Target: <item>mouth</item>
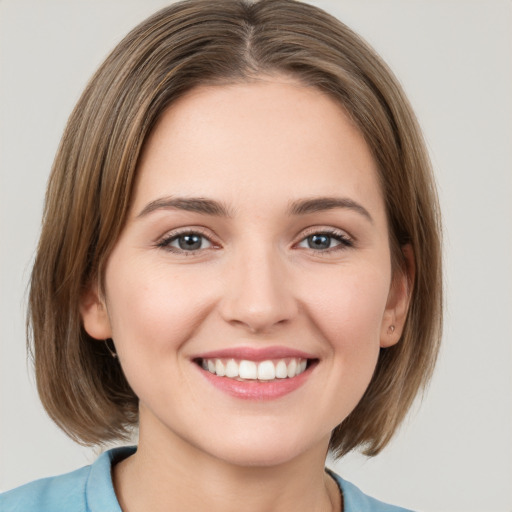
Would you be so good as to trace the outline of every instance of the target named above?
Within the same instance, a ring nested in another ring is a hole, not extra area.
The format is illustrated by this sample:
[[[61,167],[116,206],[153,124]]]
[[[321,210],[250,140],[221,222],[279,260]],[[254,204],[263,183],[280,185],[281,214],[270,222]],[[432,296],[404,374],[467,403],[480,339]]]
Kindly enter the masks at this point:
[[[223,377],[241,382],[262,382],[267,383],[285,380],[293,379],[304,373],[319,361],[314,359],[299,357],[289,357],[257,361],[248,359],[223,358],[211,357],[212,358],[203,357],[194,359],[194,362],[204,370],[218,377]]]
[[[320,360],[313,354],[287,347],[275,346],[262,348],[246,347],[235,347],[211,351],[195,355],[192,360],[196,367],[209,384],[235,398],[249,400],[264,401],[277,399],[289,394],[303,386],[309,379]]]

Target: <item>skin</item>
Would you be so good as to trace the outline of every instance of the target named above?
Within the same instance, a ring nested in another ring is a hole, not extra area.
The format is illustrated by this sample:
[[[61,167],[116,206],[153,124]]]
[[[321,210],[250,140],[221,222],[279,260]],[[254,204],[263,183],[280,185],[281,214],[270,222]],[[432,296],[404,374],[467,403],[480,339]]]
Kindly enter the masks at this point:
[[[331,431],[353,410],[369,384],[380,350],[399,341],[408,305],[407,275],[392,275],[386,214],[375,162],[362,136],[339,105],[319,91],[283,77],[262,77],[250,83],[197,88],[171,106],[164,114],[147,141],[141,158],[131,211],[125,227],[106,265],[104,298],[92,287],[82,299],[82,316],[87,333],[100,340],[112,337],[127,379],[140,400],[140,436],[138,452],[114,467],[114,484],[122,508],[126,511],[161,510],[197,511],[207,504],[210,511],[288,511],[341,510],[341,501],[336,486],[323,470]],[[201,352],[234,347],[264,347],[276,345],[306,351],[318,360],[303,386],[276,400],[240,400],[209,384],[192,358]],[[156,200],[172,197],[212,199],[225,205],[230,217],[164,207],[148,208]],[[346,206],[293,215],[288,212],[291,202],[320,197],[348,199],[365,210]],[[202,234],[202,248],[192,251],[180,250],[177,236],[185,231]],[[307,236],[333,231],[325,249],[310,248]]]

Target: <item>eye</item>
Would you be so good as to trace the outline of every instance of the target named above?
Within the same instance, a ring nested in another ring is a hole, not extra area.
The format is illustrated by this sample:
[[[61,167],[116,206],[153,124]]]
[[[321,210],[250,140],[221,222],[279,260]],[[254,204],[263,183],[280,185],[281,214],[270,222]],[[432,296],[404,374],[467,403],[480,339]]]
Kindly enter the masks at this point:
[[[310,234],[299,242],[298,247],[309,249],[316,251],[325,251],[341,249],[354,246],[352,240],[344,233],[335,231],[337,232],[318,232]]]
[[[203,234],[196,232],[183,232],[178,234],[171,234],[167,236],[157,244],[160,247],[175,252],[193,252],[211,248],[213,243]]]

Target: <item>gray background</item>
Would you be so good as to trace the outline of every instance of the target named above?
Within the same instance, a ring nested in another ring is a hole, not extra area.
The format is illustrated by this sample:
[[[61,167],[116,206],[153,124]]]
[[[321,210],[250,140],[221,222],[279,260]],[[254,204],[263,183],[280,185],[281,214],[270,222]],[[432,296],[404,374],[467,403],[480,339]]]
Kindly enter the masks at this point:
[[[443,348],[433,383],[421,406],[414,410],[389,448],[376,458],[369,461],[355,453],[336,463],[336,470],[372,495],[421,511],[512,511],[512,353],[512,228],[512,94],[512,2],[505,0],[341,0],[314,1],[362,34],[389,63],[403,83],[424,129],[439,183],[445,225],[446,325]],[[55,0],[0,0],[0,401],[0,489],[5,490],[35,478],[65,472],[90,462],[97,454],[70,442],[47,418],[38,401],[24,346],[24,317],[27,281],[38,235],[46,180],[64,124],[88,78],[113,46],[133,26],[168,1],[158,0],[59,1]]]

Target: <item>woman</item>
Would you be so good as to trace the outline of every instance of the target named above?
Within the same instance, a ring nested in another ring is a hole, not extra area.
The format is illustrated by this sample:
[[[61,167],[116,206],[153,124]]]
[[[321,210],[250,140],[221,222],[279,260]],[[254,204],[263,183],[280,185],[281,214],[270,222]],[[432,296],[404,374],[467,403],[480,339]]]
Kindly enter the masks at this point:
[[[76,441],[92,445],[126,437],[134,427],[139,427],[139,446],[106,452],[92,466],[64,476],[40,481],[2,495],[7,510],[196,510],[207,505],[209,510],[397,510],[367,497],[349,483],[323,469],[328,448],[339,457],[357,447],[374,456],[387,444],[415,397],[429,379],[437,353],[440,330],[441,278],[437,202],[427,156],[415,118],[396,80],[371,49],[341,23],[314,7],[293,1],[213,2],[192,0],[164,9],[129,33],[94,76],[69,120],[49,183],[43,230],[31,281],[30,314],[38,389],[48,413]]]

